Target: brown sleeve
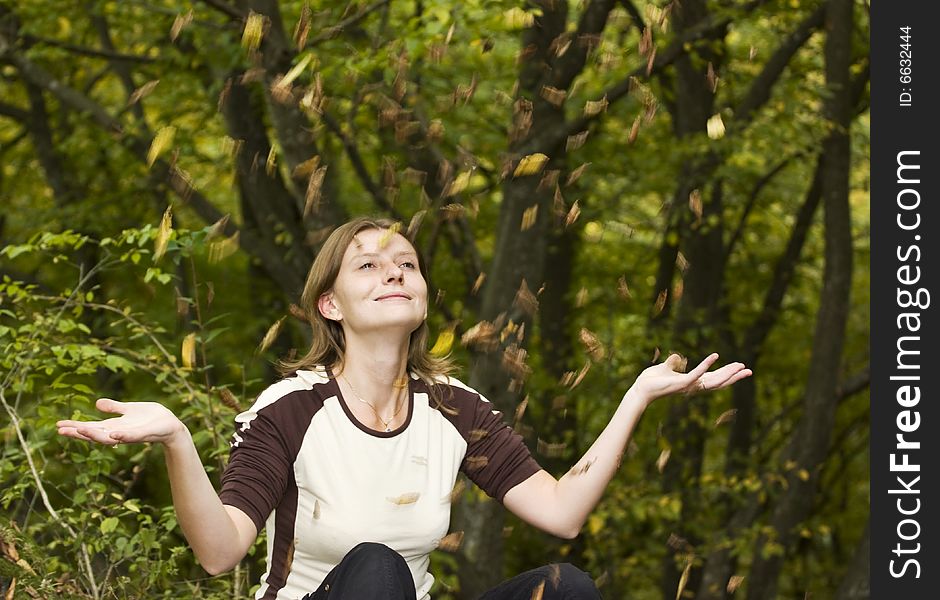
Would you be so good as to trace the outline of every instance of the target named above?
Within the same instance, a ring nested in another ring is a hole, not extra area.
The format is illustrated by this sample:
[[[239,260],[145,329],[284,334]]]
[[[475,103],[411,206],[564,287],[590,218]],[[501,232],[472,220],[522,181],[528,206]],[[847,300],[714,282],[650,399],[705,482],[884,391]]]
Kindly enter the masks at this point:
[[[315,411],[322,403],[311,402],[311,393],[305,390],[290,393],[256,411],[254,407],[236,417],[236,429],[231,446],[229,463],[222,475],[220,497],[223,503],[238,508],[251,518],[259,532],[264,528],[266,519],[283,498],[287,489],[293,482],[293,466],[305,432]]]
[[[457,418],[463,427],[457,425],[468,444],[466,455],[460,468],[472,481],[489,495],[501,502],[508,491],[542,469],[532,456],[521,435],[515,432],[503,419],[503,415],[476,392],[461,402],[461,414],[466,410],[473,419]]]

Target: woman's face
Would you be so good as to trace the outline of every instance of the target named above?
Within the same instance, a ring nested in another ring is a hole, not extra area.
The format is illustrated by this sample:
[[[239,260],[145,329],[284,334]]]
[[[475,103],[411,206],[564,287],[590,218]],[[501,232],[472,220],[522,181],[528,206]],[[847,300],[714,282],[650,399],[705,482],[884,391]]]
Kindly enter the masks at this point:
[[[333,289],[320,297],[318,305],[321,313],[326,318],[341,322],[347,333],[365,333],[378,330],[399,330],[405,337],[421,325],[427,314],[427,285],[420,271],[417,254],[408,240],[398,233],[390,234],[388,230],[368,229],[358,233],[346,249]]]

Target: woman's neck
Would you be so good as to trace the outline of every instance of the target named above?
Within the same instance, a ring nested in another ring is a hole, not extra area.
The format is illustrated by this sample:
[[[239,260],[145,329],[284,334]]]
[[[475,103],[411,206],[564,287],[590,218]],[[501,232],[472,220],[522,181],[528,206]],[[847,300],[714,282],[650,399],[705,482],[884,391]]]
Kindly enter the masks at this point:
[[[367,343],[356,338],[347,338],[344,361],[340,367],[342,376],[353,389],[355,394],[372,405],[380,414],[387,415],[392,413],[401,401],[403,387],[407,386],[408,339],[401,345],[392,345],[371,340]]]

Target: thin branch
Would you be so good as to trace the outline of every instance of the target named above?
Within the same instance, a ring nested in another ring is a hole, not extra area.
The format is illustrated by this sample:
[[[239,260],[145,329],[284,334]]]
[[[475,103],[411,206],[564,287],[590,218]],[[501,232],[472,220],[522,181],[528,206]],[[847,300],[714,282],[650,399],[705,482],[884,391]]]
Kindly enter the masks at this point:
[[[307,42],[306,47],[309,48],[317,45],[322,42],[333,38],[340,34],[345,29],[361,22],[366,16],[390,3],[390,0],[379,0],[367,7],[360,12],[339,22],[335,25],[324,29],[322,33],[319,34]]]
[[[130,55],[108,50],[100,50],[72,44],[54,39],[31,35],[27,34],[22,36],[24,40],[31,43],[57,47],[68,51],[71,53],[100,59],[152,64],[160,62],[164,62],[162,59],[138,55]]]
[[[231,20],[241,22],[247,17],[247,13],[221,0],[201,0],[201,2],[221,13],[229,17]]]
[[[404,221],[404,217],[393,207],[378,184],[373,180],[369,173],[355,140],[347,136],[335,119],[328,113],[324,111],[321,115],[322,120],[333,133],[340,139],[357,176],[363,185],[380,207],[396,220]]]

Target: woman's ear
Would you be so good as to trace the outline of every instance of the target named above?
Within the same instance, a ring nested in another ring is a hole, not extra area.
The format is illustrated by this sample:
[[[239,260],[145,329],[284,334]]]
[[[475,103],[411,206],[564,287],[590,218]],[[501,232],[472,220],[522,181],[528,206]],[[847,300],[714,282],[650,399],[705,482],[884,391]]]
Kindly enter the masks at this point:
[[[341,321],[343,317],[341,312],[334,302],[332,292],[328,292],[321,295],[318,300],[318,310],[323,317],[330,320]]]

